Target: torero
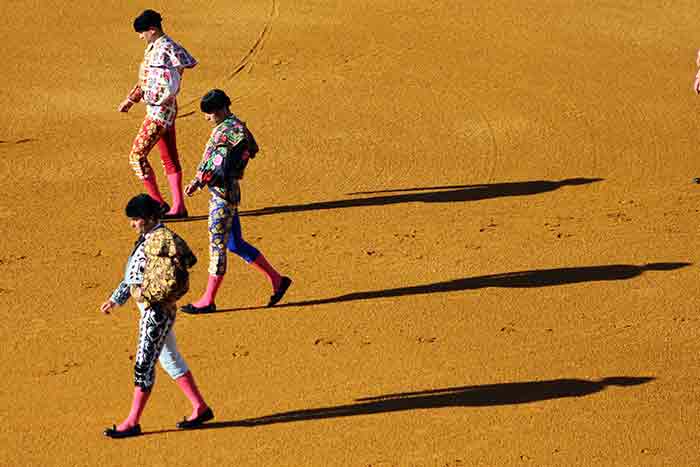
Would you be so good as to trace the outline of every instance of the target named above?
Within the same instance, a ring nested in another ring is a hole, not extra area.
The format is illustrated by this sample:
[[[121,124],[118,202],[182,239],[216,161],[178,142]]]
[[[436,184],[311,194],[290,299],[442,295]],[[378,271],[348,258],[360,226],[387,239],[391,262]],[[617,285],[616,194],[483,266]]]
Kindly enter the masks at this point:
[[[243,122],[230,111],[230,100],[223,90],[213,89],[203,96],[200,107],[206,118],[214,127],[197,170],[195,177],[185,189],[186,195],[191,196],[206,185],[210,192],[208,228],[210,240],[210,251],[209,276],[206,290],[199,300],[180,308],[185,312],[193,314],[216,311],[215,298],[218,290],[223,280],[227,265],[227,248],[265,275],[271,283],[272,293],[266,306],[273,306],[281,300],[292,282],[290,278],[282,275],[269,263],[261,252],[243,239],[238,210],[241,197],[240,180],[249,159],[255,156],[258,148],[254,138]]]
[[[183,47],[164,33],[161,25],[162,19],[159,13],[152,10],[146,10],[134,20],[133,28],[147,44],[142,62],[140,66],[138,83],[132,88],[127,97],[118,107],[119,112],[128,112],[134,104],[143,101],[146,106],[146,116],[134,140],[129,157],[129,161],[137,177],[142,180],[149,195],[160,204],[165,218],[182,218],[187,217],[182,188],[182,171],[176,146],[175,121],[177,114],[177,95],[181,87],[184,70],[195,66],[198,62]],[[157,144],[172,196],[172,208],[165,202],[159,190],[155,174],[148,160],[149,153]]]

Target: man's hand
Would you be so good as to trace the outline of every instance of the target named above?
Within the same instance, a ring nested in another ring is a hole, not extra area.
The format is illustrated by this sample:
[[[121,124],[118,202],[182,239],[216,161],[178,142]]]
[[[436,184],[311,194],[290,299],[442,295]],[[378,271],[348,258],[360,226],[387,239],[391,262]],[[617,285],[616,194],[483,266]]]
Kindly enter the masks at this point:
[[[696,78],[694,82],[693,89],[696,94],[700,94],[700,76],[696,76]]]
[[[118,111],[120,112],[124,112],[124,113],[128,112],[133,105],[134,103],[128,99],[126,99],[120,103],[118,107]]]
[[[139,286],[135,287],[132,287],[130,291],[131,293],[132,299],[133,297],[135,301],[139,303],[143,303],[143,289]]]
[[[186,195],[190,197],[194,195],[194,194],[198,189],[199,187],[196,181],[193,181],[185,187],[184,191]]]
[[[104,313],[105,314],[110,314],[111,310],[119,305],[116,305],[118,304],[114,302],[110,299],[102,304],[100,307],[100,311]]]

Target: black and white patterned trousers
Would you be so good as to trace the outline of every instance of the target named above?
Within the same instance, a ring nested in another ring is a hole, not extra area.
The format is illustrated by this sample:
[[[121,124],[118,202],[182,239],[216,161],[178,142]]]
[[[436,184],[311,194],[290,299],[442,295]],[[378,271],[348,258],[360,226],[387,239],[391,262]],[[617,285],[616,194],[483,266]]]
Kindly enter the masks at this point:
[[[139,340],[135,358],[134,375],[134,384],[145,390],[150,390],[155,381],[155,366],[165,343],[166,338],[174,323],[174,312],[169,304],[156,303],[145,307],[141,315],[139,326]]]

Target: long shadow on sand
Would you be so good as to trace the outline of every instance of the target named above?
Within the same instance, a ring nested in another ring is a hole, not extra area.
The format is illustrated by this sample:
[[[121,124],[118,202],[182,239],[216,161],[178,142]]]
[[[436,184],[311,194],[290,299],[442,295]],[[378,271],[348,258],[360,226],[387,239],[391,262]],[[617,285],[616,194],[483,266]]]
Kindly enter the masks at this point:
[[[604,378],[600,380],[566,379],[457,387],[386,395],[356,399],[352,404],[318,408],[297,410],[272,414],[254,418],[208,423],[198,429],[215,429],[235,427],[251,427],[281,423],[295,422],[423,409],[432,409],[454,407],[479,407],[523,404],[555,399],[585,396],[599,392],[610,386],[628,387],[644,384],[654,380],[654,377],[632,377],[621,376]],[[172,430],[162,430],[151,434],[167,432]]]
[[[386,195],[363,198],[356,198],[291,205],[270,207],[246,211],[240,211],[240,216],[260,216],[285,213],[373,206],[381,206],[395,204],[415,202],[432,203],[448,203],[474,201],[503,197],[533,195],[553,191],[565,186],[576,186],[594,183],[604,180],[600,178],[572,178],[559,181],[537,181],[468,185],[438,186],[433,187],[398,189],[351,193],[348,195],[362,195],[386,193],[403,193],[392,195]],[[165,221],[174,223],[200,221],[209,219],[207,215],[193,215],[185,219],[173,219]]]
[[[503,288],[522,288],[545,287],[587,282],[626,280],[638,276],[647,271],[668,271],[682,268],[693,264],[685,262],[673,262],[669,263],[652,263],[638,266],[625,264],[613,265],[532,270],[471,277],[429,284],[381,290],[355,292],[333,297],[277,304],[275,308],[308,306],[362,300],[460,291],[492,287]],[[245,308],[222,309],[215,312],[241,311],[263,309],[265,307],[249,307]]]
[[[433,203],[448,203],[474,201],[503,197],[532,195],[552,191],[565,186],[574,186],[590,184],[604,180],[599,178],[573,178],[559,181],[537,181],[485,184],[448,186],[404,189],[398,190],[386,190],[374,192],[357,192],[350,195],[405,192],[401,194],[376,196],[365,198],[356,198],[312,203],[270,207],[254,210],[241,212],[241,216],[259,216],[284,213],[372,206],[381,206],[393,204],[414,202]]]

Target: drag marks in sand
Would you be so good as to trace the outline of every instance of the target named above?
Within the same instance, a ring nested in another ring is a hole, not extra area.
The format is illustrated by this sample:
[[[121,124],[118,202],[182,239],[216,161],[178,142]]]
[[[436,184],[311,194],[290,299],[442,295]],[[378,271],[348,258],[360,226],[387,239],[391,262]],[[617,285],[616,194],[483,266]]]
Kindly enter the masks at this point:
[[[277,0],[272,0],[271,7],[267,20],[262,30],[259,34],[256,40],[248,52],[239,62],[235,67],[232,73],[227,78],[229,81],[233,79],[248,66],[248,69],[252,68],[253,61],[257,54],[262,50],[264,43],[270,32],[273,20],[279,15]]]
[[[279,15],[279,6],[277,0],[270,1],[270,7],[267,19],[264,24],[262,29],[254,42],[246,54],[233,66],[233,70],[224,78],[224,82],[229,82],[235,79],[239,74],[245,70],[251,71],[253,66],[254,60],[263,48],[266,41],[271,31],[273,22]],[[182,118],[190,116],[196,113],[196,110],[192,110],[184,111],[187,107],[188,108],[193,104],[198,103],[200,98],[198,97],[185,102],[181,105],[182,113],[176,118]],[[240,95],[231,98],[235,102]],[[214,87],[220,87],[221,83],[214,85]],[[277,65],[281,63],[274,63]]]
[[[490,183],[494,181],[497,169],[502,156],[499,148],[499,144],[494,125],[484,111],[474,102],[469,102],[470,107],[475,111],[477,118],[476,120],[469,119],[456,123],[454,130],[454,134],[458,136],[460,142],[470,149],[470,172],[473,176],[480,177]]]
[[[0,145],[13,144],[23,144],[28,143],[34,141],[34,139],[28,138],[21,138],[23,139],[19,139],[12,141],[4,140],[0,140]]]

